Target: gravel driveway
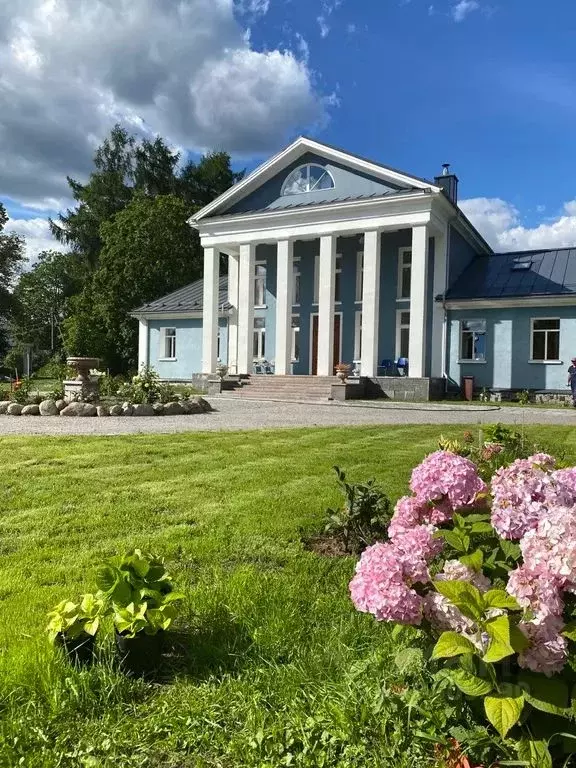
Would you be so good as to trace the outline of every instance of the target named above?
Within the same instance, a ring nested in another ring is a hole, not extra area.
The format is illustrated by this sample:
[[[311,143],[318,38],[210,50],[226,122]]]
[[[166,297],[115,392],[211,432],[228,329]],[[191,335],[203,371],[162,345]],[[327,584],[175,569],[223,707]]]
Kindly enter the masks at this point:
[[[0,436],[13,435],[104,435],[257,429],[268,428],[392,424],[468,424],[501,422],[509,424],[576,425],[576,410],[564,409],[544,409],[486,406],[471,406],[452,404],[407,404],[375,402],[342,404],[323,404],[212,398],[210,402],[215,409],[213,413],[184,416],[144,417],[99,417],[89,418],[22,416],[0,416]]]

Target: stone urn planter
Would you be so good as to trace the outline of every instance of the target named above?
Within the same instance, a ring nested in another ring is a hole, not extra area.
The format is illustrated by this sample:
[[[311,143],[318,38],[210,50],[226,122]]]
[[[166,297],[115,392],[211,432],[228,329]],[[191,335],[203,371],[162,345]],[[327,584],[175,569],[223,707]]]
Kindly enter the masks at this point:
[[[216,373],[220,380],[224,379],[228,372],[228,366],[222,363],[219,363],[216,367]]]
[[[88,357],[68,357],[66,361],[69,366],[75,369],[77,374],[76,379],[72,380],[67,380],[63,382],[64,388],[65,399],[69,400],[92,398],[97,400],[99,393],[99,380],[90,378],[90,369],[99,367],[100,361],[98,358]]]
[[[335,367],[337,377],[343,384],[350,375],[352,370],[352,365],[345,363],[338,363]]]

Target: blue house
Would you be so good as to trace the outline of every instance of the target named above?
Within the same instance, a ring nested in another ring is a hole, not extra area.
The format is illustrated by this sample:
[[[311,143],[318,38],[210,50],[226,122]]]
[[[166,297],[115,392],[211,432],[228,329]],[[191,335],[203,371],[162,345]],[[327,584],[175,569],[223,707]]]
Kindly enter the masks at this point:
[[[459,386],[463,376],[474,375],[476,386],[505,392],[521,389],[566,392],[566,371],[576,346],[576,249],[523,253],[496,254],[457,206],[458,178],[447,169],[431,182],[302,136],[193,216],[189,223],[198,230],[204,251],[204,279],[134,310],[140,324],[139,363],[152,365],[166,380],[189,380],[214,373],[219,362],[226,364],[230,373],[244,377],[265,371],[276,376],[333,377],[336,363],[347,362],[371,391],[404,397],[430,397]],[[227,258],[227,275],[219,275],[222,254]]]

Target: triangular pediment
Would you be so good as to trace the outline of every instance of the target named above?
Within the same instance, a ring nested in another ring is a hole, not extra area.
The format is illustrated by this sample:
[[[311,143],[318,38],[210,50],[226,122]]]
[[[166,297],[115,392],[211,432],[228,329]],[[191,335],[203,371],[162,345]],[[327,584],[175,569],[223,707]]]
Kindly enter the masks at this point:
[[[261,165],[247,176],[193,216],[189,223],[195,224],[203,219],[221,216],[246,213],[257,210],[274,210],[318,203],[334,202],[356,198],[384,196],[403,191],[429,189],[440,191],[433,182],[397,170],[303,136]],[[293,171],[306,164],[315,164],[326,169],[333,182],[329,189],[319,189],[301,194],[285,195],[284,183]]]

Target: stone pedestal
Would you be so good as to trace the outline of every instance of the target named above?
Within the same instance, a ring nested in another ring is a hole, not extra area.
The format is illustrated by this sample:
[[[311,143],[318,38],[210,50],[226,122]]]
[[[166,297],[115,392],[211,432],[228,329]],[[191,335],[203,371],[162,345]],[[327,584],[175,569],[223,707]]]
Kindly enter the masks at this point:
[[[81,379],[67,380],[63,381],[64,395],[64,400],[71,401],[78,399],[78,398],[84,400],[88,398],[94,399],[98,399],[99,395],[99,382],[98,378],[90,378],[87,380],[79,380]]]

